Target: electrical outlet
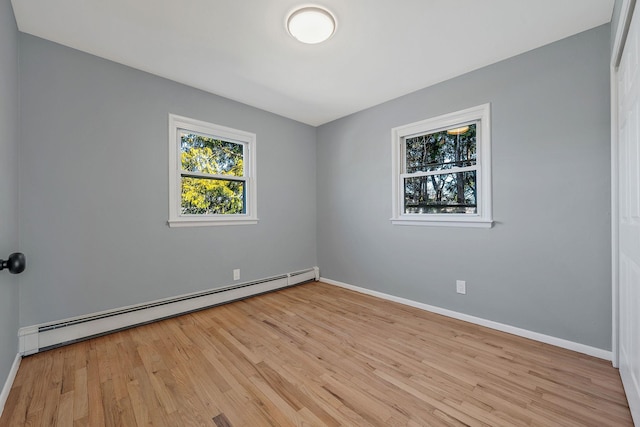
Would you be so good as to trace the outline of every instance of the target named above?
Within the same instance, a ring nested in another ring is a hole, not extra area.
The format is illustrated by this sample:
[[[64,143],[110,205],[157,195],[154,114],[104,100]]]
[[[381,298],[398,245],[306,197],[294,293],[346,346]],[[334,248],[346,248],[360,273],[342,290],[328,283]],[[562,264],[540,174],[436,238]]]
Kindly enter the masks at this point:
[[[233,280],[235,281],[240,280],[240,269],[234,269],[233,272]]]
[[[462,280],[457,280],[456,283],[456,292],[460,294],[466,294],[466,282]]]

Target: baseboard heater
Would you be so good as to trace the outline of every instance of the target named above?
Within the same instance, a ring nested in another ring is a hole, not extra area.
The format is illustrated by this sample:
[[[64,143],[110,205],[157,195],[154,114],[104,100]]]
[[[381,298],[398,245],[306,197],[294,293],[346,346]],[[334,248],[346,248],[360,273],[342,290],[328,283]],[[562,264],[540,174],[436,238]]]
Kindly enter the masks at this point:
[[[20,355],[25,356],[109,333],[192,312],[239,300],[307,282],[320,280],[318,266],[308,269],[253,281],[154,301],[53,322],[21,328],[18,333]]]

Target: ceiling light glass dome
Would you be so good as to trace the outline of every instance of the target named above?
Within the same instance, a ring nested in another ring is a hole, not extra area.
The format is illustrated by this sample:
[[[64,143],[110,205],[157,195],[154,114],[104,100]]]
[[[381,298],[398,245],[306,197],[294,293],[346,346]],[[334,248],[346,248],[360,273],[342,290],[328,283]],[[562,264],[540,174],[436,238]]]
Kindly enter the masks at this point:
[[[336,23],[334,16],[328,10],[314,6],[309,6],[298,9],[291,13],[287,20],[287,29],[292,36],[301,42],[309,44],[315,44],[320,43],[330,38],[335,31]]]

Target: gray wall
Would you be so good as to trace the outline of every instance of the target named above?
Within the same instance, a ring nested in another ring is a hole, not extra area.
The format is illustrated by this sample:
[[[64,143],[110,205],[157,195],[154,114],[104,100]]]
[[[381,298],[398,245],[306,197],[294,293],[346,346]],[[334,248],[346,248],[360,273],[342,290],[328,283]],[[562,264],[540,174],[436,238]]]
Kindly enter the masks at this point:
[[[19,250],[18,243],[18,141],[19,137],[18,100],[18,33],[10,0],[0,0],[0,259],[5,259],[12,252]],[[0,275],[0,390],[4,384],[18,350],[17,332],[18,328],[18,277],[3,271]]]
[[[20,237],[22,246],[29,255],[30,266],[21,278],[20,324],[24,326],[231,284],[233,268],[241,268],[241,281],[270,276],[316,265],[315,128],[28,35],[20,34],[21,145],[20,182]],[[219,227],[169,228],[166,224],[168,217],[168,116],[169,112],[257,133],[258,225]]]
[[[606,25],[383,104],[320,127],[317,134],[318,186],[318,261],[323,277],[608,350],[611,346],[609,122],[609,73],[608,66],[610,27]],[[495,226],[491,229],[391,226],[391,128],[489,102],[492,106],[493,203]],[[455,279],[467,280],[467,295],[455,294]]]

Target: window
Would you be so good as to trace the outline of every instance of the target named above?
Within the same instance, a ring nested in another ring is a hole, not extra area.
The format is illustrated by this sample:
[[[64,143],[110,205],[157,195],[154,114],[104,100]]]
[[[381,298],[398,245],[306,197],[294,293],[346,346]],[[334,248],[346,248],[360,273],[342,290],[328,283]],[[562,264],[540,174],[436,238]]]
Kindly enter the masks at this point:
[[[170,114],[169,119],[169,148],[170,202],[169,223],[171,227],[184,226],[257,224],[256,209],[255,153],[255,134],[250,133]]]
[[[393,215],[392,224],[413,225],[492,227],[491,195],[490,104],[480,106],[399,127],[392,129],[393,159]]]

